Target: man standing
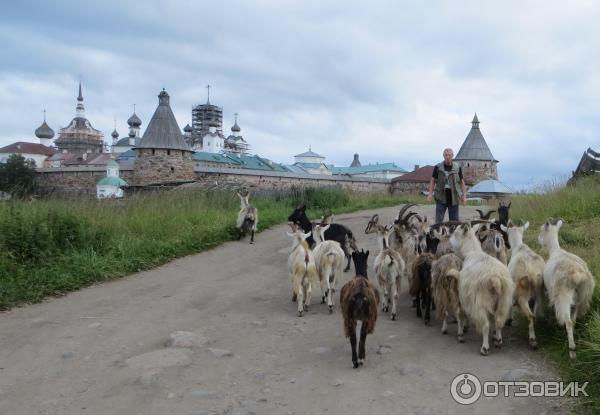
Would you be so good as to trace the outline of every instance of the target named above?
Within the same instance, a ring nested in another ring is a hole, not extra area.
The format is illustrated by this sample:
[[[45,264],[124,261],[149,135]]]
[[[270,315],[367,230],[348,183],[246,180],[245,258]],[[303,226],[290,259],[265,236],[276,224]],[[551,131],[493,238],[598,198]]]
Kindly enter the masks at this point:
[[[436,202],[436,216],[435,223],[442,223],[447,208],[450,221],[459,221],[459,203],[461,200],[464,206],[466,203],[466,186],[463,178],[461,166],[453,163],[453,150],[447,147],[443,152],[444,161],[436,165],[430,180],[427,199],[431,201],[433,196]]]

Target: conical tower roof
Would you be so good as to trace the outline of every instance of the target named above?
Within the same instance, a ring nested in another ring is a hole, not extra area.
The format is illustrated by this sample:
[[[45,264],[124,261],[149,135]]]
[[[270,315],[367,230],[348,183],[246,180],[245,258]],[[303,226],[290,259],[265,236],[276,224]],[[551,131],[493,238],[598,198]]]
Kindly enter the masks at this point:
[[[472,127],[470,131],[457,154],[454,158],[454,160],[470,160],[493,161],[498,162],[492,154],[483,136],[479,127],[479,121],[476,113],[472,122]]]
[[[171,149],[192,151],[185,141],[169,104],[169,94],[163,89],[158,96],[159,98],[159,104],[149,123],[147,128],[144,133],[139,144],[135,148],[148,148]]]

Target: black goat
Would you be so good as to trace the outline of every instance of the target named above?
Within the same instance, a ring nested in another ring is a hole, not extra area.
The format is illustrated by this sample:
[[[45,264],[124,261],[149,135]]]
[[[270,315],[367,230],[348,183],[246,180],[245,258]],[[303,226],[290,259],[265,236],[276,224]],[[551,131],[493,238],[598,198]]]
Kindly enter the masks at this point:
[[[379,292],[369,283],[367,275],[368,259],[369,251],[364,252],[362,249],[360,252],[356,251],[352,253],[352,257],[356,272],[356,276],[346,283],[342,288],[340,294],[340,303],[344,321],[344,330],[345,336],[350,338],[350,342],[352,350],[352,360],[354,368],[358,368],[364,361],[366,356],[365,347],[367,334],[373,333],[377,321],[379,298]],[[356,345],[356,329],[359,319],[361,322],[359,350],[357,356]]]
[[[432,296],[432,287],[431,274],[432,264],[435,259],[434,255],[437,249],[439,239],[433,238],[429,235],[417,235],[418,240],[416,246],[417,254],[419,255],[413,264],[412,271],[413,278],[410,283],[409,291],[410,295],[416,297],[412,304],[416,307],[417,317],[422,318],[422,308],[426,309],[424,321],[427,326],[430,322],[430,311],[435,308]],[[426,252],[423,251],[421,241],[424,237],[426,241]]]
[[[351,249],[355,251],[357,250],[356,241],[351,230],[345,226],[340,224],[331,223],[329,228],[324,233],[325,240],[332,240],[338,242],[343,250],[347,260],[347,265],[344,271],[349,271],[350,267],[351,253]],[[294,223],[300,226],[305,233],[311,232],[313,228],[313,223],[308,218],[306,214],[306,205],[302,205],[297,207],[288,218],[288,222]],[[311,248],[315,246],[315,242],[312,235],[305,240]]]

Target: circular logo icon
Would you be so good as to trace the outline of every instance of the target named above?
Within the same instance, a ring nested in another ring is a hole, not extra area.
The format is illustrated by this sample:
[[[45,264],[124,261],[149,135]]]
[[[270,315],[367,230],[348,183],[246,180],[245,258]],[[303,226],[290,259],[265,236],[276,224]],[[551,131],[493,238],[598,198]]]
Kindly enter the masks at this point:
[[[482,391],[482,387],[481,383],[477,377],[469,373],[464,373],[456,376],[451,383],[450,390],[452,398],[458,403],[464,405],[469,405],[477,401],[481,395]]]

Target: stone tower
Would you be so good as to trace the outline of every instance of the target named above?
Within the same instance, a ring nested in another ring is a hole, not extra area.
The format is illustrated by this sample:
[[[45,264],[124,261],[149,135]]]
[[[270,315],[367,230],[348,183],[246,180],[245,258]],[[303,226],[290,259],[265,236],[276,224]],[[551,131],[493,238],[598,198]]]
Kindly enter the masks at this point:
[[[498,161],[494,158],[481,132],[477,115],[476,113],[472,122],[472,127],[461,147],[454,159],[462,167],[463,175],[466,185],[470,187],[483,180],[491,179],[498,180],[497,165]]]
[[[159,103],[138,145],[134,147],[136,154],[133,176],[133,184],[138,186],[160,184],[174,184],[184,182],[193,181],[195,177],[193,170],[192,156],[193,152],[185,141],[170,106],[168,93],[163,89],[158,95]]]

